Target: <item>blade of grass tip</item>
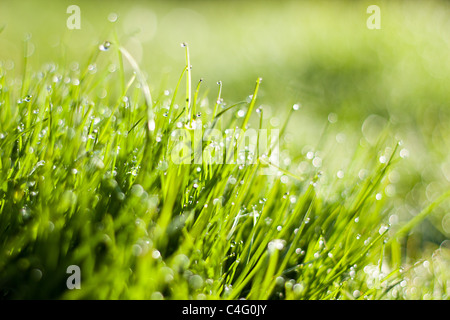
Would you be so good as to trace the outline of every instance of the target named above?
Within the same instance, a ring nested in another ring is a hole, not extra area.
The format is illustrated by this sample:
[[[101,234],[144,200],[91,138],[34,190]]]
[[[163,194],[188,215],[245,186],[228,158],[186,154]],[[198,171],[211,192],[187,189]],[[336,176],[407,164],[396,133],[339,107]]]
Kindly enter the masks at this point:
[[[220,102],[222,89],[222,81],[218,81],[217,83],[219,87],[218,94],[214,108],[213,114],[212,116],[213,120],[216,116],[218,106]]]
[[[286,175],[291,177],[299,181],[305,181],[305,178],[300,177],[294,174],[289,171],[282,168],[274,164],[270,161],[268,161],[265,159],[261,157],[259,159],[261,163],[271,166],[282,172]]]
[[[242,128],[245,129],[248,123],[253,109],[255,105],[259,87],[262,81],[262,78],[258,78],[256,81],[256,84],[249,107],[243,122],[242,124]]]
[[[94,126],[94,121],[92,120],[89,127],[88,132],[88,136],[92,135],[94,128],[93,130]],[[89,151],[90,147],[92,143],[92,139],[87,139],[85,150],[85,151]]]
[[[80,86],[83,84],[85,79],[89,72],[89,68],[92,64],[95,60],[96,61],[100,51],[99,52],[98,48],[95,50],[93,50],[88,60],[87,65],[84,71],[80,77],[79,82],[80,80]]]
[[[247,102],[245,101],[241,101],[239,102],[234,104],[218,113],[214,118],[215,121],[221,117],[224,113],[237,106],[241,104],[243,104]]]
[[[169,110],[169,116],[168,114],[169,120],[172,116],[172,115],[174,107],[175,101],[178,91],[179,88],[183,77],[186,71],[186,68],[183,68],[183,70],[180,76],[176,86],[174,90],[174,91],[170,105]],[[185,110],[185,108],[182,109]]]
[[[383,242],[381,247],[380,254],[378,269],[379,273],[382,274],[382,270],[383,262],[385,254],[385,248],[386,244]],[[380,279],[377,280],[380,281]]]
[[[260,147],[260,135],[263,125],[263,109],[260,107],[256,109],[256,111],[259,115],[260,116],[259,127],[257,138],[256,155],[256,159],[259,159],[260,157],[259,151]]]
[[[251,116],[252,111],[256,103],[256,100],[260,84],[262,82],[262,78],[257,78],[256,83],[253,95],[251,100],[245,117],[241,126],[241,127],[244,131],[246,129]],[[240,150],[241,146],[244,136],[243,134],[239,134],[239,136],[236,142],[237,150]],[[232,160],[231,157],[235,155],[232,153],[228,159],[228,164]],[[232,141],[232,139],[230,139],[227,148],[231,145]],[[236,129],[235,127],[233,134],[234,137],[236,133]]]
[[[133,126],[129,129],[127,133],[129,134],[144,118],[145,117],[141,117],[137,122],[135,122]]]
[[[191,104],[191,68],[190,61],[189,48],[188,43],[184,42],[180,45],[185,48],[186,56],[186,110],[188,111],[187,115],[188,115],[187,123],[189,124],[192,119],[193,119],[192,115]]]
[[[175,123],[181,116],[184,112],[185,111],[185,107],[183,107],[183,108],[179,114],[174,118],[173,122]]]
[[[192,115],[195,116],[196,114],[196,105],[200,88],[201,83],[203,82],[203,78],[200,78],[197,86],[196,91],[194,95],[194,99],[192,105]]]
[[[134,58],[131,55],[124,47],[120,46],[119,49],[123,55],[127,60],[135,71],[142,88],[143,93],[147,108],[148,121],[147,128],[151,134],[155,129],[155,122],[153,108],[153,104],[151,95],[149,87],[147,83],[143,74]]]
[[[136,77],[136,76],[134,73],[133,75],[127,84],[124,91],[121,96],[117,101],[117,102],[112,111],[111,114],[107,120],[106,124],[102,127],[104,127],[104,129],[100,135],[99,138],[99,139],[101,142],[104,135],[108,128],[111,121],[114,116],[115,113],[123,100],[124,97],[134,81]]]

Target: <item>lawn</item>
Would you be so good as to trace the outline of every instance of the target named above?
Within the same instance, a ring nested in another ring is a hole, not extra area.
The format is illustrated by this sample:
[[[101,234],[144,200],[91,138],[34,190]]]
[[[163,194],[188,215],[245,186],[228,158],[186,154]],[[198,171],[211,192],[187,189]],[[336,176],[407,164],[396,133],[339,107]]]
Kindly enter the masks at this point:
[[[410,2],[380,1],[381,30],[367,28],[369,2],[325,1],[138,1],[118,2],[77,1],[80,21],[78,26],[67,2],[3,1],[0,5],[0,293],[1,299],[294,299],[317,300],[340,299],[448,299],[450,279],[450,108],[449,3],[445,1]]]

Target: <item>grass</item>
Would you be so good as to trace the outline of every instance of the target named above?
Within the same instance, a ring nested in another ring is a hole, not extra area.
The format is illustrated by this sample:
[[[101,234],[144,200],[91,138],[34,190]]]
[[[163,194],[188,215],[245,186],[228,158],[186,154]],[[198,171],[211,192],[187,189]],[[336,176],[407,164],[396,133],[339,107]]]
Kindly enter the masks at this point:
[[[440,250],[428,261],[417,259],[413,267],[404,269],[406,255],[402,242],[405,235],[447,198],[448,193],[406,225],[391,229],[389,219],[393,204],[381,192],[389,183],[387,176],[400,162],[398,142],[382,137],[373,145],[361,145],[355,151],[344,177],[339,178],[327,171],[326,160],[333,157],[333,149],[328,153],[320,146],[300,152],[290,163],[273,164],[264,155],[252,154],[246,148],[244,157],[253,156],[257,163],[199,164],[175,164],[171,157],[177,144],[171,134],[179,128],[192,127],[195,121],[202,120],[204,135],[207,129],[264,128],[264,108],[258,105],[258,89],[265,84],[257,79],[254,92],[237,103],[224,101],[220,96],[228,89],[219,82],[216,103],[209,103],[200,81],[193,85],[189,47],[185,44],[186,66],[180,68],[180,81],[171,89],[150,90],[148,82],[159,81],[148,77],[115,37],[114,42],[92,51],[92,55],[82,64],[47,64],[37,71],[26,69],[19,81],[1,66],[0,117],[0,295],[5,299],[49,298],[57,299],[371,299],[448,298],[448,263]],[[76,264],[81,270],[81,290],[68,290],[66,268]],[[281,138],[291,117],[303,110],[286,106],[287,116],[281,127]],[[242,141],[242,135],[234,135],[222,143],[233,145]],[[288,148],[302,149],[279,139],[281,154]],[[302,174],[291,171],[294,165],[303,164]],[[203,150],[214,146],[212,141],[203,141]],[[108,60],[116,61],[116,70],[108,68]],[[123,64],[129,64],[135,72],[125,72]],[[323,168],[318,169],[314,161],[323,161]],[[274,175],[261,174],[269,168]],[[184,85],[187,94],[180,93]]]

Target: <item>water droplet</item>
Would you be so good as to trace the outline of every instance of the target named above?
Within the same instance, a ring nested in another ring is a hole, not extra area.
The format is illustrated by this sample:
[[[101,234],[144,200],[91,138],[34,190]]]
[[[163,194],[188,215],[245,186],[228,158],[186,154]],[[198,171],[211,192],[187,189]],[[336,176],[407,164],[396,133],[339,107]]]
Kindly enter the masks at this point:
[[[300,109],[300,104],[294,104],[292,108],[293,108],[294,111],[296,111]]]
[[[159,251],[158,250],[154,250],[152,253],[152,258],[157,259],[161,257],[161,255]]]
[[[333,113],[330,113],[328,116],[328,121],[331,123],[336,123],[338,119],[338,118],[337,114]]]
[[[56,83],[61,81],[62,80],[62,76],[58,75],[54,75],[52,79],[52,81]]]
[[[405,158],[409,157],[409,150],[408,150],[404,148],[401,150],[400,151],[400,156],[401,158]]]
[[[108,17],[108,21],[112,22],[113,23],[117,21],[118,17],[119,16],[115,13],[113,12],[109,14]]]
[[[105,41],[104,43],[99,46],[99,50],[104,51],[110,50],[109,49],[111,45],[112,44],[108,41]]]
[[[381,235],[382,234],[388,230],[389,230],[389,227],[384,225],[382,225],[379,230],[379,234]]]
[[[225,297],[229,296],[232,292],[232,287],[231,283],[230,285],[226,284],[228,285],[225,285],[224,295]]]
[[[322,166],[322,159],[319,157],[315,157],[312,162],[313,166],[317,168]]]
[[[31,212],[29,208],[25,206],[22,209],[21,207],[20,213],[21,215],[25,220],[31,217]]]
[[[199,275],[194,275],[189,278],[189,285],[195,290],[200,289],[203,285],[204,282],[202,277]]]
[[[187,43],[185,42],[183,42],[179,45],[182,47],[187,47]]]
[[[24,128],[25,128],[25,124],[24,123],[20,123],[17,127],[17,129],[19,132],[23,132]]]
[[[41,280],[43,274],[41,270],[36,268],[36,269],[31,270],[31,276],[34,281],[38,281]]]
[[[141,255],[143,251],[141,246],[137,244],[134,244],[132,247],[132,252],[134,256],[139,256]]]
[[[281,239],[276,239],[271,241],[270,241],[268,245],[268,249],[270,253],[275,251],[276,250],[281,250],[284,248],[286,241]]]
[[[154,119],[150,119],[148,122],[148,128],[150,131],[154,131],[156,127],[156,123],[155,123]]]
[[[298,283],[293,286],[293,288],[294,294],[299,295],[304,291],[304,286],[301,284]]]

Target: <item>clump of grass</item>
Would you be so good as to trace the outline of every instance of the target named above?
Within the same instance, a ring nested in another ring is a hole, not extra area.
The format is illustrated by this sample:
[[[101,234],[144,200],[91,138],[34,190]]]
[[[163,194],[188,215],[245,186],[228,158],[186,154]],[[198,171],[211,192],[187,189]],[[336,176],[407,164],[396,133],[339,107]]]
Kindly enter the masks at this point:
[[[396,147],[391,148],[384,163],[377,161],[377,152],[355,155],[355,161],[365,161],[370,173],[363,179],[349,173],[340,184],[334,184],[333,179],[324,185],[322,173],[313,168],[300,177],[268,161],[272,149],[265,155],[249,154],[257,159],[255,163],[196,164],[193,157],[189,163],[176,164],[170,159],[176,143],[171,133],[180,128],[190,128],[201,119],[203,134],[209,129],[245,129],[256,124],[262,127],[264,111],[256,106],[260,78],[250,99],[228,106],[223,100],[221,82],[216,102],[210,106],[201,94],[201,80],[193,90],[188,48],[185,44],[187,62],[173,91],[151,92],[145,76],[130,54],[117,43],[100,46],[82,68],[78,63],[67,66],[47,65],[37,72],[26,71],[21,82],[2,69],[0,80],[0,244],[0,291],[2,298],[123,299],[354,299],[358,298],[375,299],[387,297],[406,280],[401,268],[401,250],[386,222],[389,205],[376,195],[395,160]],[[79,265],[82,278],[81,290],[68,290],[66,285],[68,265]],[[114,59],[120,68],[112,72],[105,62]],[[234,134],[228,144],[240,143],[243,136]],[[179,90],[186,77],[186,96],[181,96]],[[122,63],[128,63],[135,72],[127,74]],[[203,141],[202,150],[211,147],[214,142]],[[244,106],[244,114],[234,112],[237,105]],[[275,175],[260,174],[269,167]],[[396,289],[394,298],[406,297]],[[281,130],[282,134],[291,114],[292,110]]]

